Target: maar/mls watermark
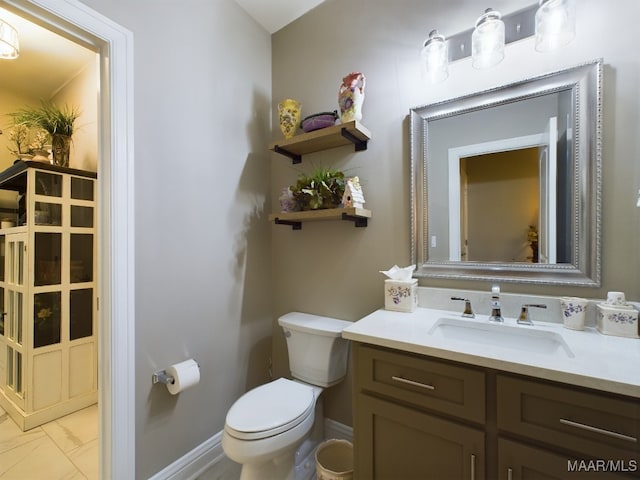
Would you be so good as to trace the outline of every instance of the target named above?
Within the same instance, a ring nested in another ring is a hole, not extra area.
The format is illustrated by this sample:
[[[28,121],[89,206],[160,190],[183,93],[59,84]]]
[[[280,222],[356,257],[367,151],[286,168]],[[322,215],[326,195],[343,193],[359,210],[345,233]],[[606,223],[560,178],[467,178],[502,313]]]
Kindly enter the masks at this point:
[[[601,459],[592,460],[581,459],[567,459],[567,472],[634,472],[638,471],[638,463],[635,459],[627,460]]]

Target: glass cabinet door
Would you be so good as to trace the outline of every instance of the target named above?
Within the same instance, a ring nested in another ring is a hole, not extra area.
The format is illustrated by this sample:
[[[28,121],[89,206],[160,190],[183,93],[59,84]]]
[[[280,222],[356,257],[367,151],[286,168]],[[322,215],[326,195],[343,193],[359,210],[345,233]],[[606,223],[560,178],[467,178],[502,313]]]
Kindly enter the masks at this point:
[[[62,244],[62,233],[57,233],[35,232],[35,245],[34,286],[56,285],[61,283],[61,266]]]
[[[24,403],[24,381],[25,375],[23,357],[25,353],[24,294],[26,275],[26,234],[12,234],[6,236],[4,241],[5,269],[4,287],[1,294],[4,318],[3,326],[6,349],[6,382],[4,386],[4,392],[13,402],[22,407]]]

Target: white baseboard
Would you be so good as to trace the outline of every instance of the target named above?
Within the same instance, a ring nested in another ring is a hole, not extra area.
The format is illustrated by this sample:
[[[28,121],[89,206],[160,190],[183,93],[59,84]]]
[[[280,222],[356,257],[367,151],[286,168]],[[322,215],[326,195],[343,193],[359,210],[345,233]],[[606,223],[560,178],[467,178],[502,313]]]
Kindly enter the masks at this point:
[[[325,439],[340,439],[347,440],[353,443],[353,428],[328,418],[324,418],[324,435]]]
[[[239,465],[227,458],[222,448],[222,430],[154,475],[148,480],[236,480],[239,476]],[[325,439],[335,438],[353,441],[353,428],[330,419],[324,418],[324,435]]]
[[[222,430],[205,441],[148,479],[151,480],[195,480],[204,472],[213,466],[226,460],[228,460],[224,454],[221,443],[222,435]]]

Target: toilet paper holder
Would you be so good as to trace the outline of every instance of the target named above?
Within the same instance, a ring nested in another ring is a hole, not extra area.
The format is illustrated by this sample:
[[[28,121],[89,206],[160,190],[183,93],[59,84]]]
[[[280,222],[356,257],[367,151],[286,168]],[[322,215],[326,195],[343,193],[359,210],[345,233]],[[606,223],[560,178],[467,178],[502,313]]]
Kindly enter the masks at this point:
[[[154,372],[152,376],[152,380],[153,384],[161,383],[164,384],[174,384],[175,380],[173,376],[167,375],[166,370],[159,370],[155,372]]]

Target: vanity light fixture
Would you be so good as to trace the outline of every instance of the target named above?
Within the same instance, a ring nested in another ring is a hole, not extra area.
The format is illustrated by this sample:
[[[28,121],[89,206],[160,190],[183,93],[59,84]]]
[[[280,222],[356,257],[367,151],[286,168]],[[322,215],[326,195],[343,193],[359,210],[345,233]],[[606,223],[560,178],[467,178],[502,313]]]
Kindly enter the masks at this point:
[[[437,30],[431,30],[429,37],[425,42],[421,54],[426,73],[432,83],[439,83],[445,80],[448,76],[448,50],[446,41],[444,36],[438,33]]]
[[[568,44],[575,36],[575,0],[538,0],[535,4],[504,16],[490,8],[476,20],[476,27],[445,38],[434,29],[422,46],[422,59],[430,79],[435,84],[448,78],[448,63],[472,56],[472,65],[476,68],[487,68],[498,64],[505,57],[504,48],[506,44],[534,36],[536,40],[535,49],[540,52],[546,52]],[[442,51],[446,53],[449,62],[441,60]],[[440,44],[443,40],[445,45]]]
[[[536,38],[535,49],[540,52],[547,52],[565,45],[571,42],[575,36],[575,8],[573,0],[539,0],[539,7],[535,16],[535,36]]]
[[[0,18],[0,59],[14,59],[19,57],[19,47],[18,34],[15,28]]]
[[[472,65],[474,68],[481,69],[489,68],[496,65],[501,62],[504,57],[505,39],[505,25],[499,12],[489,8],[477,19],[475,28],[472,35]]]

